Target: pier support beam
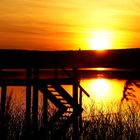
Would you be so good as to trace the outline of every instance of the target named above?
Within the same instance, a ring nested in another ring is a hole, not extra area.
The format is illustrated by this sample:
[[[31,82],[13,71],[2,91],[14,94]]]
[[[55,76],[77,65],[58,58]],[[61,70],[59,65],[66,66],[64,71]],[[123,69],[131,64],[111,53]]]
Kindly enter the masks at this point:
[[[26,77],[27,81],[26,90],[26,110],[25,119],[26,123],[25,121],[26,125],[26,132],[27,138],[30,134],[31,130],[31,86],[30,82],[32,74],[31,75],[31,70],[32,69],[28,68],[26,70]]]
[[[1,94],[1,121],[4,122],[5,118],[5,113],[6,99],[6,92],[7,88],[6,85],[3,85],[1,91],[2,89]]]
[[[6,133],[5,126],[6,117],[5,112],[6,114],[5,110],[6,104],[6,93],[7,89],[6,85],[3,85],[1,91],[1,105],[0,120],[0,135],[1,139],[6,140],[6,135],[7,137]]]
[[[73,67],[73,98],[76,104],[77,103],[78,105],[78,71],[76,67]],[[76,114],[77,114],[77,108],[73,108],[73,112],[75,116],[74,115],[73,126],[73,140],[78,140],[79,138],[79,131],[78,118]]]
[[[79,123],[80,133],[82,130],[82,112],[79,117]],[[82,108],[82,91],[80,87],[80,89],[79,102],[80,107]]]
[[[43,128],[42,133],[43,131],[42,136],[44,139],[45,137],[48,138],[48,100],[47,93],[44,93],[43,96]]]
[[[34,69],[33,74],[33,78],[34,82],[33,87],[33,98],[32,113],[32,125],[34,134],[36,135],[38,131],[38,87],[39,73],[38,69]]]

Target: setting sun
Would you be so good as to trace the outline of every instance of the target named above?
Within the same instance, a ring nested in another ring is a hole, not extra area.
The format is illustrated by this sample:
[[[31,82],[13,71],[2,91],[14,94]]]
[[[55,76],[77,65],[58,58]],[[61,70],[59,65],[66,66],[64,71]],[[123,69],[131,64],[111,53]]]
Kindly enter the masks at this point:
[[[112,41],[111,37],[112,37],[110,32],[109,31],[101,30],[97,30],[96,32],[95,30],[92,34],[92,36],[89,41],[90,48],[96,50],[100,50],[111,49],[112,47]]]

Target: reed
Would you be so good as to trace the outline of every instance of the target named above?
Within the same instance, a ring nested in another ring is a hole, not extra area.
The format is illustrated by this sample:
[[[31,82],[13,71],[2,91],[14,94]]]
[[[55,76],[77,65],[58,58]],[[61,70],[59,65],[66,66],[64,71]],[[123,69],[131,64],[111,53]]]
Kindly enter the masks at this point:
[[[140,114],[134,111],[136,110],[128,105],[127,108],[123,109],[123,111],[119,109],[117,112],[113,113],[106,113],[102,110],[99,110],[98,113],[95,114],[94,108],[91,108],[92,111],[91,112],[89,119],[89,125],[83,134],[83,140],[109,140],[132,140],[130,139],[138,140],[140,137],[140,124],[139,126],[140,120]],[[109,110],[110,112],[110,109]]]
[[[126,105],[125,103],[125,108],[122,108],[122,103],[120,108],[119,104],[118,106],[118,110],[114,113],[112,113],[113,108],[108,108],[108,111],[103,111],[105,110],[101,108],[99,109],[96,108],[95,104],[92,104],[90,108],[90,113],[85,114],[83,119],[83,123],[89,122],[88,123],[88,125],[81,135],[80,140],[129,140],[133,139],[134,140],[138,140],[140,137],[140,113],[136,111],[134,106]],[[5,123],[4,130],[5,132],[3,137],[2,138],[1,136],[2,140],[20,140],[25,139],[25,134],[26,130],[25,125],[25,120],[24,113],[25,115],[25,110],[20,107],[20,106],[15,109],[17,110],[13,110],[13,106],[17,103],[12,101],[13,92],[12,90],[7,99],[6,111],[5,118]],[[42,138],[41,128],[45,126],[44,125],[42,121],[42,110],[40,107],[39,112],[39,121],[41,122],[39,126],[38,137]],[[49,114],[49,118],[56,112],[56,108],[53,107],[50,102]],[[71,139],[72,137],[72,133],[68,132],[66,139],[67,140]],[[4,133],[3,132],[3,128],[1,124],[0,125],[0,134]],[[72,131],[72,127],[68,130]]]

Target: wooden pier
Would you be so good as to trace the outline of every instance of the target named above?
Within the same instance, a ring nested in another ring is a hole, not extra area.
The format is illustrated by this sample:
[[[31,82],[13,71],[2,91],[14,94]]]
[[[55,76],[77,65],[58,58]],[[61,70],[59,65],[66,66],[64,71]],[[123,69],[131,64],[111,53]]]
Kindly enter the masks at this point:
[[[73,127],[73,131],[71,135],[73,140],[78,139],[84,128],[82,124],[82,110],[83,112],[82,103],[82,94],[89,96],[89,95],[80,85],[78,77],[78,71],[77,67],[71,68],[71,73],[67,72],[67,70],[62,67],[51,67],[51,74],[47,76],[43,75],[45,71],[47,75],[50,69],[40,69],[37,67],[29,67],[29,64],[25,69],[16,67],[14,69],[10,67],[5,68],[0,70],[1,77],[0,81],[1,91],[0,118],[0,129],[4,130],[6,101],[7,87],[10,86],[26,86],[26,103],[25,122],[26,126],[24,139],[40,137],[40,132],[42,138],[40,139],[55,140],[57,136],[61,140],[66,140],[67,131],[69,130],[69,127]],[[43,126],[40,130],[38,127],[38,96],[39,90],[43,95]],[[47,105],[48,107],[48,100],[50,100],[58,109],[56,113],[48,120]],[[73,92],[72,97],[61,85],[69,85],[73,87]],[[33,96],[31,103],[31,92]],[[6,139],[5,136],[2,136],[3,139]],[[30,89],[33,88],[33,91]],[[58,74],[61,73],[61,75]],[[63,77],[62,75],[63,72]],[[43,74],[42,73],[43,70]]]

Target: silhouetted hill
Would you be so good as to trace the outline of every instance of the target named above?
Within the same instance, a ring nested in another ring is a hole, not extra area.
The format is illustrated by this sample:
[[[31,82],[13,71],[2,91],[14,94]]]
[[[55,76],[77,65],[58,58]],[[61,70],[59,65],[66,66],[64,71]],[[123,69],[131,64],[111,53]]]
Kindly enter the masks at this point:
[[[47,68],[51,68],[55,66],[57,64],[59,64],[65,67],[72,67],[74,66],[86,68],[89,67],[105,67],[122,68],[126,68],[124,69],[131,68],[140,68],[140,49],[123,49],[119,50],[115,50],[97,51],[88,50],[78,51],[35,51],[15,50],[0,50],[0,67],[3,68],[24,68],[28,66],[32,67]]]
[[[118,50],[113,50],[97,51],[89,50],[69,51],[36,51],[16,50],[0,50],[0,67],[3,68],[23,68],[27,67],[40,68],[53,68],[55,65],[60,64],[65,67],[71,67],[76,66],[80,68],[83,67],[83,68],[96,67],[106,67],[130,69],[139,69],[140,67],[140,49],[122,49]]]
[[[130,76],[128,75],[132,75],[135,77],[139,77],[140,65],[140,49],[122,49],[118,50],[113,50],[97,51],[93,50],[67,51],[37,51],[17,50],[0,50],[0,68],[2,69],[6,68],[9,69],[14,68],[12,69],[21,68],[28,68],[26,67],[35,68],[51,69],[58,65],[62,66],[66,68],[72,68],[73,66],[77,66],[80,70],[79,73],[81,77],[90,77],[99,74],[103,74],[107,77],[115,77],[122,78]],[[81,68],[93,68],[96,67],[117,68],[119,68],[119,70],[111,70],[101,71],[80,69]]]

